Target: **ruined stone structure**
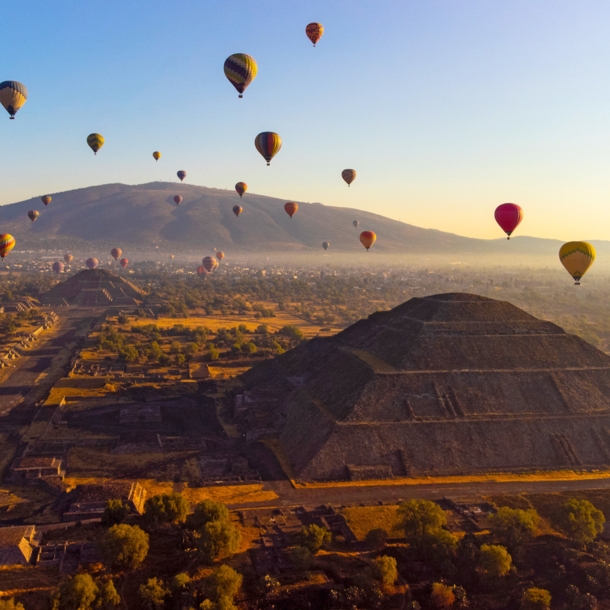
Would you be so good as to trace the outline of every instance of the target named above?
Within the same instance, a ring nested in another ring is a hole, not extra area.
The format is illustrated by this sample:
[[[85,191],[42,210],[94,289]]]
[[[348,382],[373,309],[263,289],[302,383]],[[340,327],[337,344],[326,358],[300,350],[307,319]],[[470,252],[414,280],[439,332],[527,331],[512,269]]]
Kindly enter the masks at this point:
[[[143,291],[130,282],[110,271],[103,269],[86,269],[69,278],[65,281],[54,286],[51,290],[40,297],[40,301],[45,305],[111,306],[109,305],[127,306],[140,305],[144,300],[146,295]]]
[[[248,390],[283,391],[285,398],[278,412],[286,419],[278,440],[296,476],[304,480],[354,479],[548,469],[598,468],[610,465],[610,357],[581,339],[508,303],[468,294],[455,293],[412,299],[388,312],[376,313],[332,337],[314,339],[271,361],[261,363],[240,377]]]

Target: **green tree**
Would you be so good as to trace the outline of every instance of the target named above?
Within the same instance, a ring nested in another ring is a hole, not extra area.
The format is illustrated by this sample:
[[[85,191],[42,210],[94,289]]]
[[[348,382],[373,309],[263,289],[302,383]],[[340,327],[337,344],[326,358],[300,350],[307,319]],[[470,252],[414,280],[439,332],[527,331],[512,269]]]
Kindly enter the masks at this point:
[[[111,527],[103,537],[101,547],[105,563],[113,568],[122,569],[135,569],[142,563],[148,554],[149,544],[149,537],[142,529],[137,526],[132,526],[125,524],[119,524]]]
[[[147,520],[156,523],[181,523],[185,521],[190,509],[188,501],[179,493],[164,494],[153,496],[145,501],[144,514]]]
[[[397,562],[395,558],[390,556],[384,555],[374,559],[372,565],[372,572],[373,578],[379,581],[385,585],[393,585],[398,577]]]
[[[386,545],[387,541],[388,535],[387,531],[382,528],[377,528],[369,531],[366,536],[365,539],[366,544],[374,550],[378,552],[384,549]]]
[[[24,606],[19,602],[15,602],[14,598],[0,600],[0,610],[25,610]]]
[[[199,550],[203,559],[208,562],[211,562],[217,558],[227,556],[234,553],[239,546],[241,539],[241,535],[239,531],[232,523],[224,521],[213,521],[208,523],[200,530],[199,546]]]
[[[118,324],[122,325],[127,324],[128,320],[128,318],[126,315],[122,314],[118,316],[117,319]]]
[[[548,590],[533,587],[526,590],[521,599],[521,610],[550,610],[551,604],[551,594]]]
[[[478,567],[481,574],[488,579],[493,579],[506,576],[509,572],[512,566],[512,558],[505,547],[498,545],[491,545],[487,544],[481,546]]]
[[[169,594],[169,591],[165,585],[164,581],[155,577],[156,578],[151,578],[144,584],[140,585],[139,590],[139,594],[143,607],[149,610],[161,610],[164,608],[166,599]]]
[[[453,588],[442,583],[437,582],[433,583],[430,598],[431,605],[435,608],[443,609],[451,607],[455,601],[455,595],[453,591]]]
[[[223,564],[216,569],[206,580],[204,584],[205,595],[211,600],[217,602],[222,598],[226,597],[232,600],[239,590],[242,584],[243,578],[241,574],[232,568]]]
[[[325,543],[329,543],[332,538],[331,533],[325,528],[311,523],[309,526],[303,526],[300,531],[297,537],[298,543],[300,545],[308,548],[312,554],[316,554],[322,547]]]
[[[436,534],[447,524],[447,519],[444,511],[436,503],[426,500],[409,500],[401,504],[398,510],[398,514],[401,519],[401,525],[404,530],[407,542],[416,549],[423,547],[426,542],[428,537],[432,534]]]
[[[52,606],[53,610],[90,610],[93,606],[98,594],[99,590],[92,577],[88,574],[79,574],[62,580],[52,596]]]
[[[507,546],[512,549],[516,549],[533,536],[539,524],[539,517],[537,512],[533,509],[524,510],[520,509],[514,509],[507,507],[501,507],[496,513],[490,516],[489,520],[491,527],[491,531]]]
[[[300,342],[304,340],[304,335],[302,331],[295,325],[285,325],[277,332],[280,334],[295,342]]]
[[[289,554],[290,559],[296,568],[298,570],[305,571],[310,567],[312,554],[308,547],[302,546],[295,546],[290,549]]]
[[[112,580],[108,580],[100,586],[98,596],[95,603],[96,610],[112,610],[118,607],[121,602],[121,598],[116,589]]]
[[[205,500],[196,504],[193,513],[187,517],[187,525],[190,529],[199,530],[204,527],[207,523],[215,521],[221,521],[228,522],[230,515],[228,510],[224,504],[211,500]]]
[[[120,499],[108,499],[102,518],[101,523],[106,526],[110,526],[121,523],[125,520],[129,513],[129,506]]]
[[[580,545],[583,546],[595,539],[597,535],[603,531],[605,520],[603,513],[595,507],[592,503],[585,499],[570,498],[559,510],[555,520],[555,525],[565,533],[571,540]]]
[[[232,599],[228,597],[221,597],[218,601],[204,600],[200,606],[200,610],[237,610],[237,607]]]

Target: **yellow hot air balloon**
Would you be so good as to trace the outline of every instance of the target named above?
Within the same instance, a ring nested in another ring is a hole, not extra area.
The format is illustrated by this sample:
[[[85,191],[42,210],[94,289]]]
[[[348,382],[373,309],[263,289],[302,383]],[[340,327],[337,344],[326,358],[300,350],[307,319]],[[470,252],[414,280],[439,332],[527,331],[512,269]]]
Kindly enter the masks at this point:
[[[5,81],[0,84],[0,102],[10,115],[10,119],[14,119],[15,115],[27,100],[28,93],[26,88],[23,84],[16,81]]]
[[[0,256],[3,260],[7,254],[15,247],[15,239],[11,234],[5,233],[7,234],[0,234]]]
[[[255,139],[255,146],[258,151],[265,159],[269,166],[272,159],[277,153],[281,149],[282,143],[281,137],[276,132],[261,132]]]
[[[224,64],[224,71],[227,78],[239,93],[239,98],[242,98],[245,90],[254,79],[256,77],[258,69],[256,61],[249,55],[242,53],[236,53],[227,58]]]
[[[596,257],[596,252],[593,246],[587,242],[581,241],[576,241],[572,242],[568,242],[561,247],[559,253],[559,257],[562,264],[575,281],[575,285],[580,285],[580,280],[593,263]]]
[[[98,150],[99,151],[104,144],[104,138],[101,134],[95,133],[91,133],[87,138],[87,143],[96,155]]]
[[[375,242],[377,238],[376,234],[372,231],[363,231],[360,235],[360,240],[363,245],[366,249],[368,251],[372,246]]]
[[[162,155],[161,154],[159,151],[154,151],[152,155],[155,160],[158,161]]]

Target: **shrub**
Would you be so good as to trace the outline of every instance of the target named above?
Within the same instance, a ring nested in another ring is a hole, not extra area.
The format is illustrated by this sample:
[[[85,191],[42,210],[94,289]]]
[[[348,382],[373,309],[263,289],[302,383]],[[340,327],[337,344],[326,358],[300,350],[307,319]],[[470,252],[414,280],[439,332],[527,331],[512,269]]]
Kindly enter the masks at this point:
[[[233,524],[223,521],[213,521],[207,523],[202,529],[200,533],[199,544],[199,550],[204,560],[210,562],[222,556],[226,556],[235,552],[239,546],[241,539],[241,535],[239,531]]]
[[[451,607],[455,601],[455,596],[453,590],[453,588],[442,583],[433,583],[430,597],[431,605],[436,608],[442,609]]]
[[[187,525],[190,529],[197,530],[201,529],[208,523],[214,521],[220,521],[229,522],[229,512],[224,504],[211,500],[205,500],[195,505],[194,512],[187,517]]]
[[[52,597],[52,606],[53,610],[91,610],[98,594],[99,590],[92,577],[88,574],[80,574],[62,580]]]
[[[512,566],[512,558],[505,547],[498,545],[482,545],[480,549],[480,554],[478,566],[480,572],[487,578],[497,578],[506,576],[509,572]]]
[[[401,525],[404,530],[406,539],[409,544],[416,548],[421,548],[429,535],[438,533],[447,524],[447,519],[444,511],[436,503],[426,500],[410,500],[402,503],[399,507],[398,513],[401,518]]]
[[[603,513],[599,510],[588,500],[582,499],[571,498],[562,506],[555,518],[555,524],[560,529],[574,542],[582,546],[590,542],[595,539],[597,535],[603,531],[605,520]]]
[[[11,599],[6,599],[0,600],[0,610],[25,610],[24,606],[19,602],[15,602],[14,598],[9,598]]]
[[[165,587],[165,583],[161,580],[156,578],[151,578],[144,584],[140,585],[139,590],[139,595],[142,601],[142,606],[148,610],[162,610],[165,606],[165,601],[170,591]]]
[[[324,544],[330,542],[332,538],[331,533],[325,528],[312,523],[311,525],[302,527],[297,538],[300,545],[308,548],[311,553],[314,554],[320,550]]]
[[[308,569],[311,563],[311,559],[312,555],[310,551],[307,547],[303,546],[295,546],[290,549],[289,554],[290,559],[294,565],[297,570],[304,571]]]
[[[188,501],[179,493],[163,494],[154,496],[146,500],[144,510],[144,515],[150,522],[159,523],[181,523],[185,521],[190,509]]]
[[[122,523],[125,520],[129,513],[129,506],[120,499],[108,499],[102,518],[101,523],[106,526],[110,526]]]
[[[524,593],[521,599],[521,610],[550,610],[551,600],[551,594],[546,590],[538,588],[529,588]]]
[[[123,524],[111,526],[102,540],[101,548],[105,563],[113,568],[124,569],[135,569],[142,563],[148,554],[149,544],[149,537],[140,527]]]
[[[394,557],[384,555],[374,559],[372,566],[372,574],[374,579],[378,580],[385,585],[393,585],[398,577],[397,562]]]
[[[533,536],[539,524],[539,517],[537,512],[533,509],[524,510],[520,509],[514,509],[507,507],[501,507],[496,513],[490,516],[491,529],[494,534],[511,549],[517,548]]]

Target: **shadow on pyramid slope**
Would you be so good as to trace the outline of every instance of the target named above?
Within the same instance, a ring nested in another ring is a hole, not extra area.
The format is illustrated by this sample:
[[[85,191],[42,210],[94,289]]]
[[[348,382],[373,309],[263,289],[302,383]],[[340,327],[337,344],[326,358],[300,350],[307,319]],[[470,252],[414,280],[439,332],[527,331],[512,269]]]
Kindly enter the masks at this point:
[[[261,388],[276,388],[286,396],[281,411],[286,416],[279,443],[296,474],[303,479],[355,479],[430,474],[453,474],[534,469],[595,468],[610,465],[610,357],[583,340],[508,303],[465,293],[415,298],[387,312],[375,313],[331,338],[315,339],[277,358],[254,367],[241,378],[251,393]]]

